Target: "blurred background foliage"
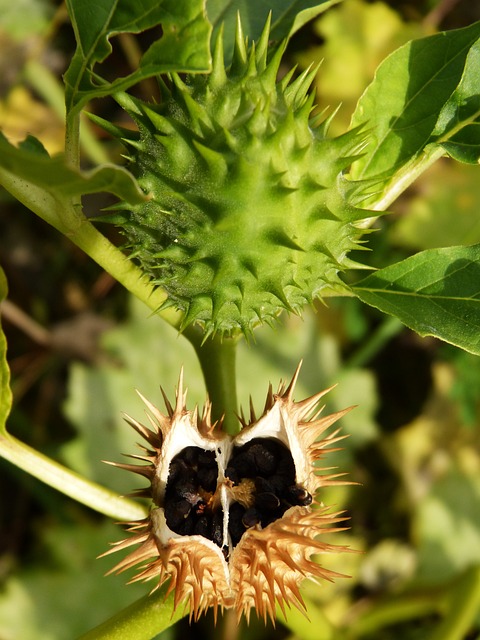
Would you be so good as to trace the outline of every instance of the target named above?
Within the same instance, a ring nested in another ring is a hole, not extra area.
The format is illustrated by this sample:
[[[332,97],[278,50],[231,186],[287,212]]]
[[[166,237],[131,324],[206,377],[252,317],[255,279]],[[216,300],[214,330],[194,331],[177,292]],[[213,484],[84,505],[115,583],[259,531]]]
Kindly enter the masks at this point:
[[[343,451],[328,456],[325,466],[337,466],[359,485],[327,489],[323,501],[349,511],[351,529],[332,538],[364,553],[326,557],[324,562],[330,568],[353,576],[330,585],[305,584],[304,593],[311,603],[311,618],[323,617],[342,631],[339,637],[378,640],[410,640],[432,638],[431,631],[480,560],[480,359],[430,338],[423,339],[355,299],[336,299],[305,314],[303,320],[286,316],[280,330],[258,329],[254,344],[242,346],[237,360],[240,405],[247,408],[250,393],[257,411],[262,408],[268,384],[289,379],[301,357],[304,361],[296,399],[337,382],[327,399],[326,411],[357,405],[341,422],[348,437]],[[122,420],[122,411],[142,419],[144,410],[134,388],[162,406],[160,384],[172,398],[181,365],[185,370],[190,406],[204,403],[205,389],[191,345],[127,294],[67,240],[0,191],[0,260],[8,278],[10,294],[1,312],[8,343],[14,401],[8,429],[17,437],[92,479],[123,493],[135,488],[135,479],[101,462],[135,450],[135,438]],[[112,558],[95,559],[123,534],[119,527],[0,460],[0,640],[61,640],[75,637],[147,592],[146,585],[124,586],[125,577],[102,576],[113,564]],[[322,60],[316,83],[319,109],[340,107],[333,125],[335,134],[345,130],[357,100],[385,55],[412,38],[466,25],[480,18],[480,4],[468,0],[368,2],[364,0],[345,0],[295,35],[288,50],[289,62],[302,68]],[[75,48],[64,5],[52,0],[0,0],[0,128],[15,143],[30,133],[38,137],[51,154],[63,150],[61,77]],[[386,266],[421,249],[480,242],[480,184],[477,168],[443,161],[432,167],[378,224],[379,232],[369,236],[376,266]],[[242,637],[263,639],[293,637],[322,639],[320,627],[303,621],[292,630],[253,622]],[[150,40],[148,32],[136,39],[120,36],[114,44],[111,74],[121,75]],[[120,150],[99,131],[85,129],[84,165],[108,159],[119,160]],[[190,629],[184,621],[160,635],[162,639],[214,637],[209,616]],[[117,122],[124,116],[107,100],[90,105],[98,113]],[[84,200],[87,212],[96,212],[109,202],[98,196]],[[477,638],[480,631],[480,613],[465,638]],[[150,81],[136,88],[146,97],[157,91]]]

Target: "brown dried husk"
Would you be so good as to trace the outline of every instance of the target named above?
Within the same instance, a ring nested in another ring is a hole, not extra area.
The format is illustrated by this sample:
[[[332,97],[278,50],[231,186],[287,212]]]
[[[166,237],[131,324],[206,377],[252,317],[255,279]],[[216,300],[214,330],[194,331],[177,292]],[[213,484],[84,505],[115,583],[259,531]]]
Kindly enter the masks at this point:
[[[166,416],[142,396],[149,410],[150,429],[126,415],[127,422],[149,443],[143,455],[133,457],[146,461],[146,465],[113,464],[147,477],[152,485],[136,494],[152,498],[153,506],[148,517],[140,522],[126,523],[131,536],[115,544],[106,554],[136,546],[133,550],[110,571],[118,573],[134,567],[141,570],[130,582],[156,579],[155,590],[170,580],[167,595],[174,591],[174,607],[186,604],[194,621],[212,606],[216,618],[219,610],[234,607],[239,620],[243,614],[248,620],[253,607],[259,617],[275,619],[277,603],[283,612],[292,604],[303,612],[305,607],[299,587],[304,578],[332,580],[343,575],[322,567],[315,555],[351,551],[348,547],[329,544],[317,539],[320,535],[345,530],[337,525],[346,519],[342,512],[333,513],[318,500],[318,492],[323,487],[348,483],[342,474],[325,473],[317,464],[327,448],[344,438],[338,430],[325,434],[329,427],[352,408],[320,417],[319,401],[328,389],[299,402],[294,402],[293,393],[300,369],[300,364],[289,386],[281,385],[275,395],[270,385],[263,414],[258,420],[252,407],[248,421],[241,415],[242,429],[235,439],[221,431],[221,425],[211,422],[211,406],[208,400],[202,415],[187,410],[182,374],[179,381],[174,408],[163,393],[167,409]],[[296,481],[315,497],[310,506],[294,506],[285,511],[284,515],[264,528],[259,525],[247,529],[226,560],[219,546],[201,535],[181,536],[168,528],[162,506],[170,462],[177,453],[187,446],[197,446],[206,450],[223,451],[217,460],[220,469],[218,492],[228,515],[228,502],[234,498],[231,481],[222,477],[228,456],[234,445],[241,446],[254,438],[277,438],[289,448],[295,465]]]

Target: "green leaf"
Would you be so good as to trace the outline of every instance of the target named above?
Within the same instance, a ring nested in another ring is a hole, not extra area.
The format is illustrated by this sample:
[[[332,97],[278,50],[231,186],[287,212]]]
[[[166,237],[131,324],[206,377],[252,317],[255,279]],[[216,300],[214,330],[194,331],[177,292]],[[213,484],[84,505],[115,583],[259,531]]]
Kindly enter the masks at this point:
[[[473,164],[477,164],[480,157],[480,80],[479,76],[480,60],[480,40],[477,40],[468,53],[463,74],[459,84],[441,111],[433,134],[439,137],[438,141],[451,157],[459,161]]]
[[[6,339],[0,323],[0,434],[5,432],[6,421],[10,411],[12,403],[12,395],[10,387],[10,374],[6,356],[7,348]],[[0,305],[7,295],[7,283],[5,275],[0,267]]]
[[[360,99],[352,120],[352,127],[366,122],[371,131],[372,144],[366,154],[354,164],[353,175],[357,178],[365,178],[384,173],[389,176],[419,154],[430,142],[435,142],[441,132],[444,141],[459,130],[478,109],[478,96],[480,92],[480,75],[474,65],[480,31],[480,22],[465,28],[442,33],[412,41],[399,48],[380,65],[374,79]],[[463,94],[477,97],[460,106],[459,102]],[[469,57],[470,49],[474,53]]]
[[[77,41],[77,49],[65,76],[67,114],[79,110],[89,99],[108,95],[127,88],[148,77],[169,71],[198,72],[207,72],[210,64],[209,40],[211,28],[205,16],[203,0],[94,0],[67,0],[67,6]],[[108,82],[97,75],[94,69],[96,64],[104,61],[112,51],[110,37],[122,33],[137,33],[160,26],[162,36],[153,43],[140,60],[139,67],[129,75]]]
[[[44,190],[50,194],[53,198],[70,197],[103,191],[111,193],[131,203],[139,203],[144,201],[145,197],[133,176],[125,169],[119,166],[106,164],[89,171],[83,172],[66,165],[61,156],[50,158],[45,152],[41,152],[40,143],[34,145],[32,136],[21,148],[15,147],[8,142],[6,138],[0,135],[0,167],[16,177]],[[2,174],[0,170],[0,183],[8,188],[5,178],[2,182]]]
[[[290,36],[305,24],[341,0],[297,0],[278,0],[274,3],[262,2],[255,0],[207,0],[207,11],[209,19],[214,27],[214,35],[223,23],[224,29],[224,47],[226,60],[230,59],[234,43],[237,18],[237,14],[241,16],[243,31],[250,41],[258,39],[262,32],[269,13],[272,12],[271,38],[278,41]]]
[[[422,336],[434,336],[480,356],[480,244],[469,247],[455,247],[426,250],[369,276],[356,285],[353,289],[360,299],[382,311],[398,317],[402,322]]]

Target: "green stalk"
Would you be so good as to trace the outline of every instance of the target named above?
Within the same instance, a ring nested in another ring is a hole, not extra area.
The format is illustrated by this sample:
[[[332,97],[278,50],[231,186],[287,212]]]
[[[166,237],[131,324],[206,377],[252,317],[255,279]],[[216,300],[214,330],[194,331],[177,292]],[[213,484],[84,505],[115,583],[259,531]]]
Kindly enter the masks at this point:
[[[348,625],[348,630],[345,628],[345,639],[352,640],[373,634],[378,634],[380,630],[386,627],[403,622],[431,615],[440,612],[444,603],[443,593],[439,591],[413,594],[395,598],[385,602],[379,602],[358,619]]]
[[[44,455],[5,432],[4,431],[0,436],[0,456],[41,481],[94,510],[116,520],[126,521],[139,520],[145,518],[147,514],[145,507],[139,503],[121,496],[116,493],[85,478]]]
[[[212,417],[214,421],[223,418],[223,430],[232,435],[238,433],[240,425],[237,416],[236,373],[235,369],[236,359],[236,348],[239,337],[227,338],[216,336],[205,340],[202,332],[195,327],[187,329],[184,334],[192,344],[197,354],[203,373],[209,398],[212,403]]]
[[[466,637],[468,633],[474,625],[477,617],[480,611],[480,566],[473,566],[466,571],[450,588],[449,601],[448,605],[449,609],[447,614],[430,636],[431,640],[461,640]]]
[[[24,76],[27,81],[52,109],[62,122],[65,120],[65,100],[64,87],[50,70],[44,65],[36,59],[30,59],[26,64],[23,71]],[[95,137],[92,131],[89,121],[80,115],[80,133],[79,144],[86,157],[96,164],[101,164],[111,162],[104,148]]]
[[[412,184],[417,180],[419,176],[438,160],[445,155],[444,149],[435,143],[426,147],[419,157],[415,157],[404,165],[394,176],[383,191],[379,199],[368,204],[368,208],[377,211],[384,211]]]
[[[168,585],[140,599],[121,611],[105,622],[80,637],[79,640],[150,640],[182,618],[186,613],[182,605],[174,611],[173,593],[165,599],[165,595]]]

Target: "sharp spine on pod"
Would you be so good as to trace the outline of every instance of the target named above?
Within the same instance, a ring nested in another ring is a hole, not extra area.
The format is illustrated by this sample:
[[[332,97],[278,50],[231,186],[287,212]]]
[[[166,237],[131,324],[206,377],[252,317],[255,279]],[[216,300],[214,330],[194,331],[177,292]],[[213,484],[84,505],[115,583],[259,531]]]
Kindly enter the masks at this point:
[[[346,519],[342,513],[333,513],[321,503],[321,489],[329,485],[348,484],[341,474],[329,474],[316,465],[326,450],[343,438],[338,429],[330,433],[326,432],[349,408],[320,418],[319,402],[328,389],[298,403],[293,397],[300,364],[289,386],[280,385],[276,394],[269,388],[263,413],[258,419],[251,405],[249,421],[241,414],[241,431],[234,437],[223,433],[219,423],[211,424],[211,406],[207,400],[203,413],[187,410],[182,375],[177,389],[175,406],[171,405],[162,390],[167,410],[165,415],[143,397],[149,411],[149,428],[127,415],[126,420],[147,442],[143,455],[133,457],[145,461],[143,465],[115,465],[146,477],[151,485],[139,493],[152,499],[150,515],[144,521],[128,523],[128,529],[133,535],[115,544],[108,553],[136,546],[112,571],[120,572],[138,566],[139,572],[131,581],[156,579],[155,589],[170,579],[168,593],[174,591],[175,607],[184,602],[195,620],[211,606],[215,611],[234,607],[239,618],[244,614],[248,619],[253,608],[261,619],[275,618],[276,604],[284,611],[285,605],[305,609],[298,586],[305,577],[330,580],[341,575],[324,567],[310,557],[315,554],[348,551],[346,547],[323,543],[316,537],[345,529],[337,525]]]
[[[338,274],[348,269],[363,267],[347,257],[349,251],[361,249],[362,221],[377,214],[358,208],[371,184],[349,181],[344,173],[362,151],[368,136],[358,128],[336,138],[327,138],[329,120],[312,117],[314,95],[308,93],[317,69],[308,69],[295,79],[293,71],[277,82],[277,76],[286,44],[279,45],[270,56],[268,22],[259,40],[248,48],[239,23],[231,65],[225,68],[221,31],[213,51],[213,67],[210,75],[195,74],[182,79],[171,73],[168,89],[163,81],[163,99],[160,104],[149,104],[123,93],[117,99],[139,127],[136,136],[104,123],[105,128],[129,147],[130,168],[151,199],[137,206],[124,205],[124,213],[112,215],[112,221],[118,224],[127,238],[127,247],[145,270],[168,294],[166,305],[178,308],[184,315],[182,330],[192,323],[200,323],[207,335],[243,332],[248,336],[259,323],[271,323],[284,309],[299,314],[306,303],[322,296],[325,290],[344,286]]]

